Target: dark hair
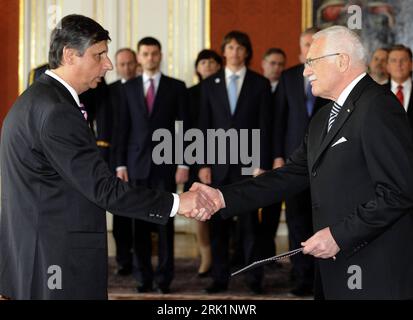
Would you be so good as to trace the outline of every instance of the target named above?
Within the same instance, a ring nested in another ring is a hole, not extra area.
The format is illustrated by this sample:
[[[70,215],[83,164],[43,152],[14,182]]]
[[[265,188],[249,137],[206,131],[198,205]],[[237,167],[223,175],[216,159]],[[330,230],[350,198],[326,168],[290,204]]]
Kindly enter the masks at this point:
[[[225,46],[234,39],[237,43],[245,48],[247,52],[247,57],[245,63],[248,66],[252,58],[253,54],[252,46],[249,37],[246,33],[239,31],[234,30],[225,35],[221,46],[221,50],[222,54],[224,54]]]
[[[270,48],[266,50],[263,56],[263,60],[264,59],[273,54],[279,54],[283,56],[284,58],[285,59],[286,59],[286,55],[284,51],[280,48],[278,48],[272,47],[274,48]]]
[[[123,52],[130,52],[135,58],[136,60],[136,52],[133,50],[129,48],[122,48],[118,50],[117,51],[115,55],[115,59],[117,58],[118,54],[122,53]]]
[[[153,46],[157,46],[159,49],[160,52],[162,50],[160,42],[156,39],[152,37],[143,37],[138,43],[137,48],[138,52],[139,50],[142,45]]]
[[[49,54],[49,65],[51,69],[57,69],[62,63],[63,50],[65,47],[77,50],[81,57],[89,47],[101,41],[110,41],[109,32],[102,27],[102,26],[92,19],[85,16],[72,14],[64,17],[57,25],[56,28],[52,31],[51,36]]]
[[[402,51],[407,52],[411,60],[413,59],[412,56],[412,50],[408,47],[402,44],[395,44],[390,48],[388,52],[389,54],[393,51]]]
[[[201,60],[205,60],[212,59],[216,61],[216,63],[220,65],[221,68],[223,64],[223,62],[222,57],[216,52],[214,50],[206,49],[202,49],[204,50],[200,51],[196,59],[195,64],[195,70],[197,69],[198,65]],[[202,78],[200,74],[199,74],[197,70],[196,73],[200,81],[202,80]]]

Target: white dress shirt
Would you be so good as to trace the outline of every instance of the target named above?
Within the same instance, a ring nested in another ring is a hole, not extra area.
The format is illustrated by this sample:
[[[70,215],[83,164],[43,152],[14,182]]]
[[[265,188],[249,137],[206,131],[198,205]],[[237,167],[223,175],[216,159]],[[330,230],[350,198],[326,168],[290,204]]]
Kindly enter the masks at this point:
[[[54,72],[50,70],[46,70],[45,73],[46,74],[61,83],[70,93],[79,107],[80,107],[80,100],[78,95],[76,91],[65,81],[55,73]]]
[[[407,113],[407,111],[411,95],[412,87],[412,79],[409,77],[406,81],[401,84],[403,87],[402,92],[403,90],[403,95],[404,99],[403,100],[404,104],[403,106]],[[397,91],[398,93],[398,88],[399,84],[392,79],[391,82],[391,91],[396,95]]]
[[[278,80],[274,82],[271,82],[271,92],[274,93],[278,85],[279,81]]]
[[[341,106],[345,105],[344,104],[351,92],[361,79],[365,76],[366,76],[366,72],[364,72],[357,77],[342,91],[337,100],[336,103],[340,105]]]
[[[161,77],[161,73],[159,70],[158,72],[151,76],[144,72],[142,75],[143,84],[144,88],[144,96],[146,97],[150,84],[150,79],[153,79],[154,81],[155,93],[155,97],[158,89]]]

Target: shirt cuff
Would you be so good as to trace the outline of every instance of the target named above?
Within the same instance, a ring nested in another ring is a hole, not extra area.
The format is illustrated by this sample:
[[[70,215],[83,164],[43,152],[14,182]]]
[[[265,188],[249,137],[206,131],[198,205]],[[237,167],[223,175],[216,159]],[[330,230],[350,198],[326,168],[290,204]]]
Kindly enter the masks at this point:
[[[126,170],[128,168],[125,166],[118,166],[120,167],[116,167],[116,172],[123,170]]]
[[[170,217],[174,217],[177,213],[179,208],[180,203],[180,199],[178,195],[179,194],[172,193],[172,194],[174,198],[173,206],[170,214]]]
[[[183,169],[185,169],[189,170],[189,166],[183,165],[179,165],[176,167]]]

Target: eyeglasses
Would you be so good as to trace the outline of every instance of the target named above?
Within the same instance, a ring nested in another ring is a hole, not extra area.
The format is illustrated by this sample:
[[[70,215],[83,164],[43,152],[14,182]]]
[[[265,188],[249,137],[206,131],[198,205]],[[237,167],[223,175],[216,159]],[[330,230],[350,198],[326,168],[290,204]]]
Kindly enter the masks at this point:
[[[319,57],[306,59],[305,64],[308,67],[313,67],[314,61],[328,57],[339,55],[342,53],[333,53],[331,54],[324,55]]]

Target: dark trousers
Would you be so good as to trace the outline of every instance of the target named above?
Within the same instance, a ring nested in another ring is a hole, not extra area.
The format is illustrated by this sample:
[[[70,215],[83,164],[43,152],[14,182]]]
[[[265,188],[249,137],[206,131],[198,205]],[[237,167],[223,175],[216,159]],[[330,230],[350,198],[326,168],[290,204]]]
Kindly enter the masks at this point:
[[[289,233],[289,242],[290,250],[296,249],[301,247],[301,243],[309,238],[313,235],[311,197],[310,191],[309,189],[286,200],[286,217]],[[297,254],[291,257],[293,275],[296,280],[296,285],[299,286],[313,287],[314,281],[314,258],[310,255]]]
[[[145,286],[151,286],[154,280],[159,287],[169,287],[174,277],[174,219],[169,219],[168,223],[164,226],[155,224],[140,220],[134,218],[134,248],[136,268],[136,275],[138,283]],[[168,191],[175,192],[176,186],[171,179],[165,179],[154,177],[144,180],[139,180],[135,181],[137,185],[141,185],[149,188]],[[158,233],[158,264],[154,273],[151,258],[152,256],[152,232]]]
[[[210,219],[210,231],[212,258],[212,277],[215,282],[224,285],[228,285],[230,274],[229,250],[231,225],[235,221],[232,219],[222,219],[220,215],[216,214]],[[243,254],[243,259],[247,265],[260,258],[258,232],[259,224],[257,211],[253,212],[247,212],[237,216],[236,222],[240,231],[242,244],[238,245]],[[245,274],[245,279],[248,286],[254,286],[261,285],[263,272],[261,268],[256,268]],[[238,181],[247,177],[240,176],[240,169],[235,166],[230,168],[230,171],[224,181],[220,181],[220,186]]]
[[[115,240],[116,248],[116,260],[120,268],[132,268],[133,262],[132,256],[133,244],[133,220],[132,218],[115,215],[113,215],[113,235]]]
[[[259,226],[259,233],[261,245],[260,244],[261,254],[262,258],[267,258],[273,256],[277,254],[275,240],[276,235],[279,223],[281,211],[281,207],[282,203],[280,202],[273,205],[261,209],[261,220]]]

